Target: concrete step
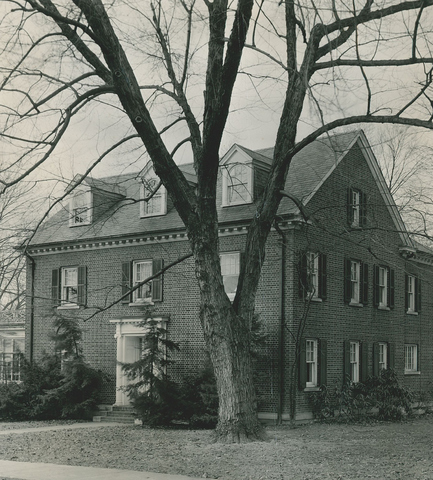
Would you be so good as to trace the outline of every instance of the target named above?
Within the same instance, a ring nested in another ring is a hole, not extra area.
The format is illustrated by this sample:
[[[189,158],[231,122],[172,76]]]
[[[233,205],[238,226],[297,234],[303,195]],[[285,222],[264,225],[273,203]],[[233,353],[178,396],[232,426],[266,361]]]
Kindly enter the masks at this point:
[[[136,419],[132,416],[128,417],[122,416],[107,416],[103,417],[98,417],[100,418],[99,422],[113,422],[117,423],[134,424],[135,420]],[[93,421],[97,421],[99,420],[95,420],[95,416]]]

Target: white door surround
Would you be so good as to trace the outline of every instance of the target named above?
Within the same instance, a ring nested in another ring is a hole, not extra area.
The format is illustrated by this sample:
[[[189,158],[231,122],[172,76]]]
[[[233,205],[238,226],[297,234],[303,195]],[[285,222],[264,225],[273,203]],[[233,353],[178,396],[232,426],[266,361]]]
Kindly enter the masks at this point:
[[[128,397],[122,388],[128,384],[128,378],[122,370],[122,364],[134,362],[140,358],[141,346],[141,338],[145,335],[146,327],[143,323],[146,317],[131,317],[126,318],[110,320],[111,323],[116,325],[116,332],[114,336],[117,341],[117,354],[116,377],[116,406],[126,406],[130,404]],[[156,320],[161,328],[165,329],[168,321],[167,317],[155,317],[151,320]]]

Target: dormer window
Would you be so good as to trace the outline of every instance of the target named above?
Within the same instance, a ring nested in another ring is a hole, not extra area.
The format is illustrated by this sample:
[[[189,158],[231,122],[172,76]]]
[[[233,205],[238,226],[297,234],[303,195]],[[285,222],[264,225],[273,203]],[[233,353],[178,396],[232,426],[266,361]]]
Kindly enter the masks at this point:
[[[236,163],[232,165],[226,165],[223,171],[223,205],[227,206],[243,204],[252,202],[253,170],[251,164]]]
[[[141,217],[165,215],[167,211],[166,190],[157,178],[150,178],[148,179],[143,179],[143,183],[140,194],[142,202],[141,203]]]
[[[72,192],[72,196],[69,203],[69,213],[70,211],[69,225],[72,226],[89,225],[92,220],[92,194],[90,189],[77,188]]]

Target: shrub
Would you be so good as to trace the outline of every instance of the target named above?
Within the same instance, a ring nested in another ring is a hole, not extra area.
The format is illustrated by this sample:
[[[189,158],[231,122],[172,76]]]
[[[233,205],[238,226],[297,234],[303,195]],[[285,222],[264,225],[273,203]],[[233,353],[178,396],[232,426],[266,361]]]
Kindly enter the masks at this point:
[[[336,386],[332,388],[321,386],[319,392],[311,393],[309,399],[315,418],[322,420],[334,417],[336,411],[339,418],[350,421],[370,419],[373,409],[377,409],[379,420],[397,421],[412,413],[411,404],[414,398],[410,389],[400,385],[396,373],[392,368],[380,371],[379,375],[370,377],[364,382],[355,383],[348,381],[340,388]]]
[[[204,368],[197,376],[186,379],[183,384],[182,389],[182,395],[183,417],[189,424],[193,428],[215,428],[218,420],[218,397],[216,383],[213,369],[209,359]]]

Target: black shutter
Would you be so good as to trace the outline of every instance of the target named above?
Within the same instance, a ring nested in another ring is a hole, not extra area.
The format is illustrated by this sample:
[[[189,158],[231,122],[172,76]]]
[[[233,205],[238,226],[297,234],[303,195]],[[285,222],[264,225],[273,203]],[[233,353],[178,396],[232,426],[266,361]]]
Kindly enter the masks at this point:
[[[374,265],[373,274],[373,303],[375,307],[379,307],[379,267],[378,265]]]
[[[360,366],[360,372],[359,379],[362,383],[363,382],[368,378],[368,343],[366,342],[361,342],[359,346],[359,352],[360,360],[359,358],[360,363],[359,368]]]
[[[363,192],[359,191],[360,203],[360,226],[365,227],[367,224],[367,195]]]
[[[122,279],[121,283],[122,287],[122,298],[124,294],[125,295],[126,295],[121,301],[123,303],[128,303],[128,304],[132,302],[132,296],[131,294],[127,295],[130,291],[132,284],[132,278],[131,274],[132,274],[131,262],[123,262],[122,265]]]
[[[388,307],[392,309],[394,308],[395,302],[395,274],[394,269],[388,269],[388,281],[389,279],[388,286]]]
[[[421,310],[421,281],[419,278],[415,278],[415,308],[416,312],[420,312]]]
[[[299,297],[304,298],[306,294],[308,286],[307,285],[307,257],[306,253],[303,253],[299,262],[298,271],[299,269]]]
[[[351,260],[347,258],[344,261],[344,302],[346,303],[350,303],[351,299]]]
[[[87,302],[87,267],[83,266],[79,267],[78,266],[78,270],[77,301],[78,305],[83,306],[85,306]]]
[[[421,360],[420,351],[420,345],[417,345],[417,371],[419,372],[421,371],[420,358]]]
[[[318,343],[318,385],[326,385],[327,383],[327,340],[319,340]]]
[[[409,277],[406,273],[405,275],[405,310],[407,313],[409,306]]]
[[[152,294],[152,301],[162,301],[163,297],[163,274],[157,277],[152,280],[152,286],[151,290]],[[152,275],[155,275],[162,270],[163,266],[163,259],[153,259],[152,264]]]
[[[346,203],[347,218],[347,222],[349,226],[352,226],[354,218],[353,217],[353,210],[352,206],[353,198],[353,189],[349,187],[347,190]]]
[[[368,303],[368,264],[363,263],[362,262],[360,266],[361,274],[361,303],[365,305],[369,304]]]
[[[387,351],[388,356],[387,361],[388,359],[388,368],[393,369],[395,368],[395,344],[393,343],[388,343],[388,353]]]
[[[60,282],[61,284],[61,279],[60,270],[58,269],[53,269],[52,272],[51,288],[51,292],[52,306],[55,307],[60,305],[60,300],[61,296],[60,295],[61,287]]]
[[[325,300],[327,295],[327,258],[325,254],[320,254],[318,261],[318,281],[319,285],[318,287],[319,291],[318,294],[319,298]]]
[[[344,341],[343,348],[343,383],[346,383],[351,380],[351,374],[350,353],[350,341]]]
[[[379,374],[379,354],[380,348],[379,343],[375,342],[374,344],[373,342],[373,375],[376,376]]]
[[[306,340],[305,338],[301,338],[300,343],[299,362],[298,369],[299,373],[298,378],[299,388],[303,390],[304,389],[306,388],[307,376],[306,352]]]

